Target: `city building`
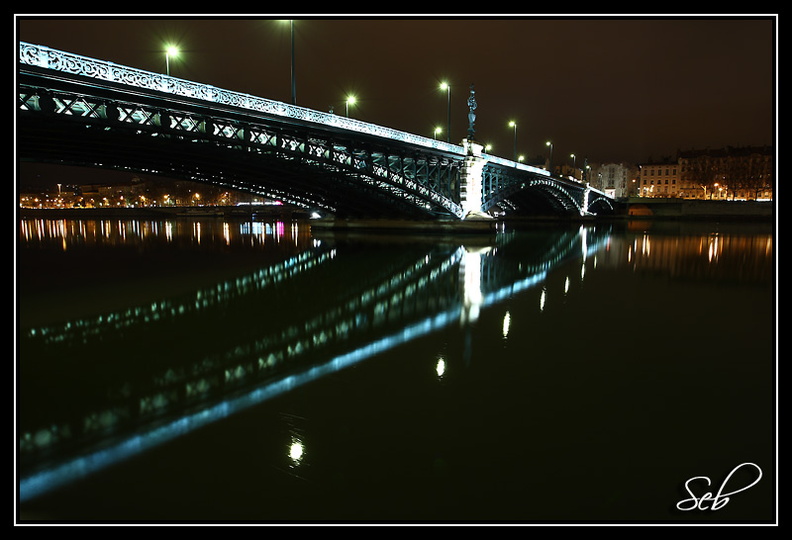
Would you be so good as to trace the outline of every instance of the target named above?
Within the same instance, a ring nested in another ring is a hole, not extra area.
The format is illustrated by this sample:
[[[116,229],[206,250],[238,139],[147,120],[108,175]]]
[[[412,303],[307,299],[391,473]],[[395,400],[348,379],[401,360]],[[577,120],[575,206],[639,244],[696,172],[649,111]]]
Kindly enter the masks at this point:
[[[774,183],[774,157],[772,147],[728,147],[717,149],[679,151],[675,160],[669,157],[639,165],[636,197],[676,197],[688,199],[757,200],[772,200]]]
[[[637,178],[637,190],[635,195],[639,197],[679,197],[680,177],[680,165],[678,160],[673,160],[669,157],[665,157],[658,161],[644,163],[638,166],[639,170],[639,174]]]
[[[622,198],[634,195],[636,180],[638,176],[638,167],[627,163],[603,163],[589,165],[589,181],[591,186],[602,191],[608,195],[615,198]]]
[[[680,168],[680,197],[702,199],[745,200],[772,200],[774,184],[774,157],[772,147],[728,147],[719,149],[694,150],[679,152],[678,161]]]

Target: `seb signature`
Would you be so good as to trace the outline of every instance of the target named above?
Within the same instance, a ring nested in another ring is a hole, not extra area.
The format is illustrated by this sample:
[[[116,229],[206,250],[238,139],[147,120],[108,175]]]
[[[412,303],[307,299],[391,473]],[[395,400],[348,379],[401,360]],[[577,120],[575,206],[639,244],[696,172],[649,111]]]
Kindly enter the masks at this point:
[[[731,496],[748,489],[758,483],[762,476],[762,471],[758,465],[751,463],[744,463],[734,468],[727,476],[714,496],[709,490],[701,496],[697,497],[691,488],[691,483],[698,480],[704,480],[709,488],[711,484],[710,478],[705,476],[697,476],[689,479],[685,484],[685,489],[691,497],[680,501],[676,504],[676,508],[682,511],[698,510],[710,510],[714,511],[719,510],[725,506],[729,501]],[[758,476],[752,483],[724,493],[724,489],[735,472],[744,467],[753,467],[758,472]]]

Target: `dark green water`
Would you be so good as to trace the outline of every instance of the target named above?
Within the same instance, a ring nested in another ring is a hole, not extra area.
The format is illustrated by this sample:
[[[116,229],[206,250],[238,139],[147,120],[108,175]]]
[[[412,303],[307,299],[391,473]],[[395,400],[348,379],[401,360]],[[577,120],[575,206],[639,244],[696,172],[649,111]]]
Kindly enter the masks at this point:
[[[129,221],[21,220],[17,256],[16,420],[19,523],[358,523],[541,524],[614,523],[667,524],[774,523],[776,518],[776,327],[774,238],[771,224],[634,222],[613,224],[504,226],[493,236],[461,238],[389,235],[354,236],[312,232],[307,222]]]

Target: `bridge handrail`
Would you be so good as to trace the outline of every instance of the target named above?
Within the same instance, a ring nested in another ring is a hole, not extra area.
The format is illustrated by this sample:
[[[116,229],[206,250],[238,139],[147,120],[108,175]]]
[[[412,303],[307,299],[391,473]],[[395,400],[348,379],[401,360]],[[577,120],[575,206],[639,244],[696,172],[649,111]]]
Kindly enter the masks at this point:
[[[550,172],[545,169],[540,168],[513,161],[511,160],[487,154],[485,157],[488,162],[498,164],[503,166],[510,167],[540,175],[548,176],[552,176]]]
[[[19,63],[114,82],[132,85],[148,89],[284,117],[337,127],[348,130],[387,138],[456,154],[465,154],[462,146],[353,119],[251,95],[227,90],[208,85],[88,57],[26,42],[19,42]]]

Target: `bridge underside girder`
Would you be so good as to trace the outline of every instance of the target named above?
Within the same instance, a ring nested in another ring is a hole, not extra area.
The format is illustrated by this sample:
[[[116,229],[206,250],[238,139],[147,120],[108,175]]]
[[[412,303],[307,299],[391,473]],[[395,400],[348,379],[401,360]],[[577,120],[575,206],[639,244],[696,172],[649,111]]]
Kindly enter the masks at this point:
[[[533,172],[510,170],[502,167],[490,166],[484,170],[484,204],[485,210],[515,216],[578,216],[588,214],[587,191],[586,185],[554,178]]]
[[[165,112],[151,103],[120,103],[103,96],[87,96],[70,91],[51,92],[39,87],[20,87],[20,108],[17,137],[18,158],[26,160],[108,168],[214,184],[218,186],[251,192],[309,209],[344,217],[387,217],[417,219],[459,216],[459,164],[455,159],[416,153],[414,149],[358,138],[272,121],[256,123],[232,111],[212,111],[186,103]]]
[[[508,197],[501,200],[497,203],[497,207],[507,214],[511,215],[530,216],[552,216],[567,215],[571,216],[580,215],[580,211],[575,205],[570,202],[565,204],[563,200],[549,194],[545,189],[527,188],[516,192]]]
[[[194,142],[156,137],[143,137],[118,131],[103,131],[86,127],[77,137],[72,127],[47,122],[25,122],[18,131],[18,154],[20,158],[43,162],[131,171],[175,179],[184,179],[254,193],[308,209],[324,210],[339,216],[373,216],[426,217],[428,212],[421,211],[399,198],[390,197],[340,172],[327,171],[315,166],[271,155],[242,152],[206,143],[197,153]],[[96,148],[108,148],[109,144],[114,150],[97,157]]]

